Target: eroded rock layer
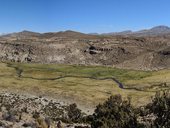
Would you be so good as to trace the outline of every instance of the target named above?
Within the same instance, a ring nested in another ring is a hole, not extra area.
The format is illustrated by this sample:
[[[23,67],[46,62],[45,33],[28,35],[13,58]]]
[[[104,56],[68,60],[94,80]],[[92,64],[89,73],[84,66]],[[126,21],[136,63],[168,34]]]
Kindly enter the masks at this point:
[[[0,60],[3,61],[24,62],[33,63],[45,63],[68,64],[72,64],[95,65],[102,65],[113,66],[121,68],[135,69],[150,70],[154,70],[166,68],[170,68],[170,38],[168,35],[164,36],[145,37],[129,36],[117,36],[89,35],[76,32],[70,31],[55,33],[49,33],[41,34],[25,31],[21,32],[7,35],[0,37]]]

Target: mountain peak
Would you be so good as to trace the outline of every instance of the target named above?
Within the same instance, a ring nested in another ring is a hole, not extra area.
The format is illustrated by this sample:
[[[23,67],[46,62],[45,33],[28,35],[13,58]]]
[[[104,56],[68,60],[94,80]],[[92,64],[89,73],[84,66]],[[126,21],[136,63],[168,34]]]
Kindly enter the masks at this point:
[[[30,33],[32,31],[24,30],[20,32],[24,33],[28,33],[29,32]]]
[[[162,25],[158,26],[157,26],[150,29],[150,30],[154,30],[165,31],[169,30],[170,32],[170,27]]]

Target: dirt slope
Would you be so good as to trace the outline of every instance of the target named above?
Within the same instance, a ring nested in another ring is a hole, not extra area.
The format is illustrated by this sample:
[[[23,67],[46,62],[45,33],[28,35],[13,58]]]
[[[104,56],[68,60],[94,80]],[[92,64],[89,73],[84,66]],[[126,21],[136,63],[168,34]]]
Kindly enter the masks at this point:
[[[95,65],[102,65],[113,66],[121,68],[137,69],[148,70],[153,70],[166,68],[170,68],[170,39],[168,35],[164,36],[144,37],[130,36],[113,36],[93,35],[89,35],[77,32],[72,31],[68,31],[55,33],[45,33],[43,34],[30,32],[28,31],[24,31],[19,33],[5,35],[0,37],[0,60],[3,61],[28,62],[31,63],[47,63],[72,64]]]

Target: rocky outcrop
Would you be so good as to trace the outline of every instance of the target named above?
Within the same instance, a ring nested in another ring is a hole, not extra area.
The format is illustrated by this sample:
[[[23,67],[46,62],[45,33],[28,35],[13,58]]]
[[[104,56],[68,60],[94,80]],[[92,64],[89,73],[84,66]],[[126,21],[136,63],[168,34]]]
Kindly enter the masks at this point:
[[[13,43],[15,44],[5,43],[0,43],[0,51],[1,49],[0,55],[0,59],[3,61],[8,60],[14,62],[31,62],[34,58],[34,56],[32,52],[32,47],[24,44],[19,44],[15,43],[17,44]]]
[[[89,124],[78,124],[71,123],[73,124],[66,123],[62,123],[61,120],[69,120],[68,115],[68,110],[66,105],[62,104],[50,99],[45,98],[40,96],[40,97],[24,95],[20,95],[12,93],[2,92],[0,94],[0,127],[5,128],[9,127],[12,128],[23,128],[27,127],[36,128],[47,128],[51,127],[60,128],[59,126],[67,128],[73,128],[77,127],[82,128],[90,128]]]
[[[170,57],[169,55],[170,37],[167,36],[163,37],[143,37],[121,36],[100,36],[88,35],[80,33],[69,31],[65,32],[40,34],[28,32],[21,32],[17,37],[17,33],[11,36],[11,35],[0,38],[0,60],[3,61],[21,62],[28,63],[46,63],[69,64],[97,65],[102,65],[113,66],[121,68],[149,70],[170,68]]]

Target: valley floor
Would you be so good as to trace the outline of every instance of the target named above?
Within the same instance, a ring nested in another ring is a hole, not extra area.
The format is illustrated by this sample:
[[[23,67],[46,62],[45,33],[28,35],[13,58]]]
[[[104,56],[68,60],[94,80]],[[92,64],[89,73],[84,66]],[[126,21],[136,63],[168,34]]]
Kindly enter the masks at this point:
[[[117,94],[121,94],[124,98],[131,97],[132,103],[135,106],[140,106],[145,104],[149,102],[156,91],[161,90],[170,90],[170,70],[150,71],[142,71],[132,70],[118,69],[109,67],[91,66],[64,65],[54,65],[32,64],[6,63],[0,63],[0,88],[1,92],[9,92],[19,94],[41,96],[46,97],[50,99],[54,99],[58,102],[63,104],[67,104],[76,103],[80,109],[82,109],[85,113],[90,114],[93,112],[94,108],[97,104],[101,103],[105,100],[111,95]]]

